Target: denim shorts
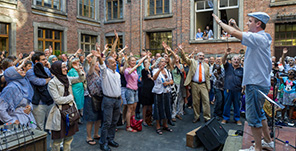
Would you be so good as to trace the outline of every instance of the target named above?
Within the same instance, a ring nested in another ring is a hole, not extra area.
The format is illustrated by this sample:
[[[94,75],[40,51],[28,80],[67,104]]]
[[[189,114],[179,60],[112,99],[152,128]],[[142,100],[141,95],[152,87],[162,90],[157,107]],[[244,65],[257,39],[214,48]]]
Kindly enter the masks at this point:
[[[138,90],[134,90],[132,89],[126,88],[126,92],[125,95],[127,104],[133,104],[138,102]]]
[[[256,128],[262,127],[262,121],[267,119],[266,118],[265,113],[263,109],[263,105],[265,101],[265,100],[264,96],[257,90],[263,91],[262,92],[267,95],[269,91],[270,87],[264,87],[256,85],[246,85],[245,95],[246,109],[246,118],[248,122],[248,125],[252,127],[258,127]]]
[[[127,104],[126,97],[126,92],[127,88],[125,87],[121,87],[121,96],[123,103],[123,105],[126,105]]]

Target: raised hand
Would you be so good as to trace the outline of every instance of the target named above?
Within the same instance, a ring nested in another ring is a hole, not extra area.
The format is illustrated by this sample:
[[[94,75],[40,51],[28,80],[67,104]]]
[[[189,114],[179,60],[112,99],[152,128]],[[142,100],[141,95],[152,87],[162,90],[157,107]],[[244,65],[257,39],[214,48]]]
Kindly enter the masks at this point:
[[[99,52],[95,50],[91,50],[91,52],[94,56],[99,57],[101,57],[100,53],[97,53]]]
[[[49,54],[52,55],[53,50],[50,44],[49,46]]]
[[[80,48],[79,48],[76,53],[79,54],[83,53],[82,52],[82,49]]]
[[[225,52],[228,56],[231,52],[231,48],[227,48]]]
[[[72,66],[78,73],[80,71],[79,64],[74,64],[76,65],[72,64]]]
[[[29,58],[31,58],[35,53],[33,50],[29,55]]]
[[[229,21],[229,25],[231,26],[235,26],[233,27],[237,26],[236,22],[232,17]]]
[[[127,43],[123,49],[127,49],[128,48],[128,44]]]
[[[182,50],[184,48],[182,44],[180,44],[179,43],[178,48]]]
[[[99,54],[101,54],[100,47],[99,43],[97,41],[96,46],[96,50],[97,50]]]
[[[218,17],[213,13],[212,15],[216,22],[218,23],[220,21],[219,17]]]
[[[283,49],[283,54],[286,54],[288,51],[288,49],[286,48]]]
[[[163,40],[162,45],[166,50],[167,46],[167,45]]]
[[[117,34],[116,30],[114,30],[115,37],[118,38],[118,32]]]
[[[23,54],[21,53],[19,53],[18,58],[21,59],[23,58]]]

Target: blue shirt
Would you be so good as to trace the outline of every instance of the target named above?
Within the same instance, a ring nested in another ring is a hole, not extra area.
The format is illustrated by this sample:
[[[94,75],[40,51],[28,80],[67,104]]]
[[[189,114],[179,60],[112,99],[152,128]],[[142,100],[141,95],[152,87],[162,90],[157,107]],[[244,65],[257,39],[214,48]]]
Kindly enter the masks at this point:
[[[296,93],[296,81],[295,80],[293,81],[289,80],[288,77],[283,77],[284,85],[284,92],[289,93]]]
[[[224,88],[225,90],[227,89],[235,91],[237,91],[241,92],[242,88],[243,72],[244,74],[243,68],[239,67],[235,69],[234,68],[231,63],[226,62],[226,64],[224,64],[225,76],[224,84]]]
[[[203,38],[203,33],[201,31],[200,33],[196,33],[196,39],[201,38]]]
[[[270,75],[272,67],[271,54],[270,46],[271,46],[272,39],[270,35],[263,30],[256,33],[247,32],[243,32],[243,36],[242,41],[241,43],[247,47],[245,55],[244,66],[243,81],[242,85],[244,86],[250,84],[268,87],[270,86]]]
[[[285,64],[284,69],[284,70],[287,74],[289,70],[293,70],[296,71],[296,66],[295,64],[292,68],[289,64]]]
[[[213,33],[211,29],[206,33],[208,34],[208,38],[212,38],[213,37]]]
[[[137,67],[136,71],[137,69],[137,73],[139,77],[138,78],[138,82],[140,82],[142,77],[141,71],[142,71],[143,68],[144,70],[144,65],[142,62],[141,65],[138,67]],[[137,60],[136,64],[138,64],[139,60]]]

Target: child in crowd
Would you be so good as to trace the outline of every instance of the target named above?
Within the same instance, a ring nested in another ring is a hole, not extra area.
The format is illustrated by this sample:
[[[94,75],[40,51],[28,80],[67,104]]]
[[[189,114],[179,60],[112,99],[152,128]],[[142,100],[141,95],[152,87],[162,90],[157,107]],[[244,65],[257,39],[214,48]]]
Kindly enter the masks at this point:
[[[32,62],[30,61],[26,61],[25,66],[24,64],[23,70],[25,73],[32,68]]]
[[[287,110],[288,109],[289,109],[288,116],[289,121],[288,122],[288,126],[294,126],[294,124],[291,118],[293,113],[296,99],[296,86],[295,75],[295,71],[293,70],[289,70],[288,73],[288,77],[278,77],[281,81],[281,83],[283,83],[285,87],[284,88],[283,100],[283,104],[285,107],[282,111],[282,120],[284,120],[285,114]]]

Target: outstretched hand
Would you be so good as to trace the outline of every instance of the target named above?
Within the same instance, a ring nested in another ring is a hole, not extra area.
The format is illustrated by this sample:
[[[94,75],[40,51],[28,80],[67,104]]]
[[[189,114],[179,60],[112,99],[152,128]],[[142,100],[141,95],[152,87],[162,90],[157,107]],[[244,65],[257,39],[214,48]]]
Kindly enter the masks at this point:
[[[286,54],[288,51],[288,49],[286,48],[283,49],[283,54]]]
[[[212,15],[216,22],[218,23],[220,20],[218,16],[217,16],[213,13]]]
[[[231,48],[227,48],[225,52],[228,56],[231,52]]]

